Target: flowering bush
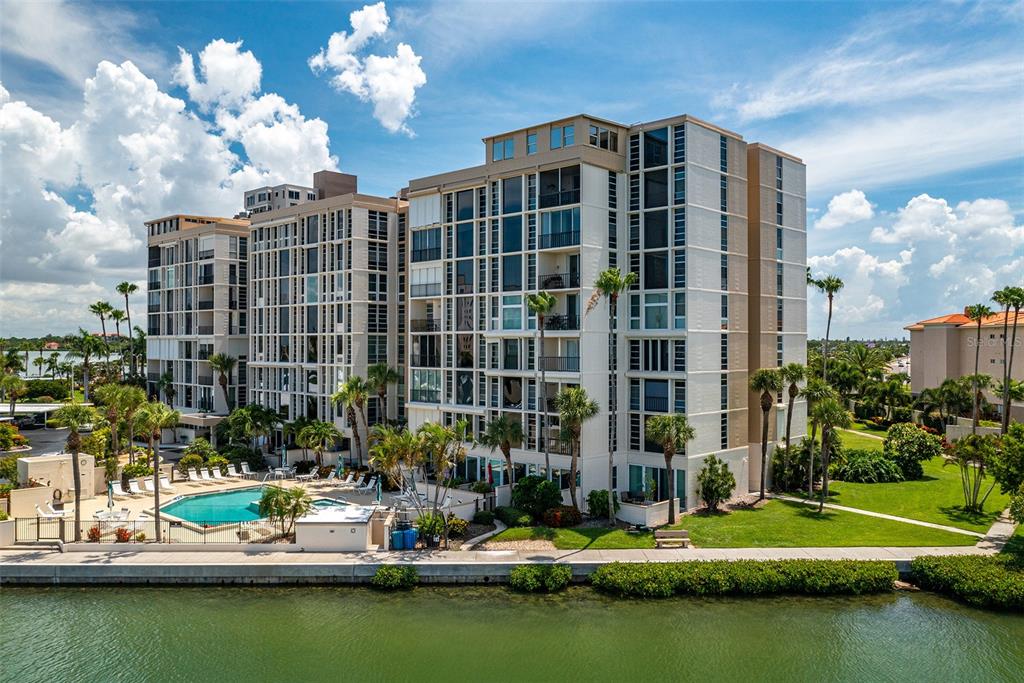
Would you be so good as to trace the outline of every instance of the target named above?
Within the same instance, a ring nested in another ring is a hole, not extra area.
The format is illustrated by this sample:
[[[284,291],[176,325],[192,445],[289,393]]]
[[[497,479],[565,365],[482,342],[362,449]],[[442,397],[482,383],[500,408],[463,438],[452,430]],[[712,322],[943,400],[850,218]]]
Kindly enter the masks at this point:
[[[542,518],[545,525],[554,528],[559,528],[575,526],[579,525],[582,521],[582,517],[580,512],[571,506],[558,506],[547,510],[543,513]]]
[[[908,480],[919,479],[923,476],[923,468],[921,463],[943,454],[943,440],[939,437],[929,433],[917,425],[910,423],[899,423],[891,426],[883,443],[883,452],[887,458],[894,461],[900,468],[903,473],[903,477]]]
[[[120,527],[115,530],[115,538],[116,542],[122,543],[129,542],[132,537],[132,532],[126,528]]]
[[[87,540],[94,543],[101,541],[101,531],[99,525],[94,525],[88,529],[87,534]]]

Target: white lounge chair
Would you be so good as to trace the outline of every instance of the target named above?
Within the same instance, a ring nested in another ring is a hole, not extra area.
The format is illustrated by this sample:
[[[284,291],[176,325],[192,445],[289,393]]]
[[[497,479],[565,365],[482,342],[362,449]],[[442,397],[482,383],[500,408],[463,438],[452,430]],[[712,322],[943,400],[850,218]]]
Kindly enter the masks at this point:
[[[377,483],[378,481],[378,477],[374,476],[365,485],[355,489],[355,493],[368,493],[376,490]]]
[[[138,480],[133,479],[129,481],[129,491],[130,495],[139,495],[137,496],[145,495],[145,493],[141,488]]]
[[[119,481],[117,482],[113,481],[109,483],[113,496],[117,498],[128,497],[132,494],[125,491]]]
[[[143,491],[147,493],[154,493],[155,491],[153,482],[151,478],[140,479]]]
[[[234,463],[232,463],[227,466],[227,476],[233,478],[239,478],[246,476],[242,473],[238,472]]]
[[[62,517],[68,514],[70,512],[67,510],[57,510],[53,507],[51,502],[47,501],[46,504],[46,511],[54,515],[58,515]]]
[[[297,481],[313,481],[319,479],[319,472],[318,468],[315,468],[308,473],[302,475],[298,475],[295,477]]]
[[[337,471],[332,469],[330,473],[324,478],[319,480],[318,485],[329,485],[335,483],[337,478]]]
[[[62,519],[64,514],[56,513],[51,513],[44,510],[37,505],[34,506],[38,517],[48,519]]]
[[[357,489],[368,482],[372,475],[368,473],[361,475],[358,474],[350,480],[342,483],[340,487],[348,490]]]
[[[210,473],[215,480],[224,480],[227,478],[222,474],[219,466],[212,466],[210,469]]]
[[[247,478],[254,477],[255,473],[251,471],[247,462],[242,462],[240,466],[241,468],[241,476]]]
[[[160,486],[161,490],[171,492],[175,490],[171,484],[167,477],[162,476],[160,479]]]
[[[215,483],[215,479],[211,476],[207,467],[204,467],[200,469],[199,468],[198,472],[200,480],[204,482]]]

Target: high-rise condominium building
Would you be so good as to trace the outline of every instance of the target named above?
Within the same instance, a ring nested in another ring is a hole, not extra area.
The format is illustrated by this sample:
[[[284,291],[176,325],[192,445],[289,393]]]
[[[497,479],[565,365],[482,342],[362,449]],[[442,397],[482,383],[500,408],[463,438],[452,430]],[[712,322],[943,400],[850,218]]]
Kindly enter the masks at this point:
[[[179,435],[185,438],[205,434],[218,419],[205,413],[226,414],[231,407],[245,404],[248,299],[247,292],[249,224],[247,220],[188,215],[174,215],[146,222],[148,241],[147,385],[149,395],[159,395],[183,413],[182,424],[187,428]],[[237,358],[237,366],[228,378],[227,397],[219,386],[219,374],[210,367],[208,358],[219,352]]]
[[[355,176],[320,171],[313,180],[317,200],[254,215],[250,230],[250,293],[252,305],[249,344],[249,401],[279,410],[283,421],[292,421],[301,416],[334,422],[348,434],[352,434],[343,408],[331,405],[330,398],[342,381],[354,374],[366,378],[369,365],[383,362],[400,369],[405,352],[405,223],[407,203],[401,199],[357,194]],[[401,418],[404,414],[404,385],[399,385],[400,393],[389,387],[388,417]],[[366,406],[369,425],[380,420],[375,393],[371,394]]]
[[[276,211],[330,196],[355,192],[356,176],[328,171],[321,171],[314,174],[314,187],[285,184],[255,188],[244,192],[244,210],[249,216],[270,211]]]
[[[761,413],[746,384],[752,369],[805,359],[805,169],[799,159],[760,145],[747,145],[739,135],[685,115],[631,126],[582,115],[485,138],[485,164],[412,181],[409,188],[408,423],[413,428],[424,422],[468,419],[478,435],[488,422],[504,414],[521,421],[526,440],[513,453],[516,475],[544,472],[546,448],[554,475],[567,489],[570,463],[553,399],[564,387],[580,386],[599,404],[599,414],[583,426],[579,481],[581,494],[608,487],[608,453],[614,453],[613,489],[639,494],[652,489],[664,500],[668,483],[661,447],[646,437],[645,424],[654,415],[685,412],[697,436],[674,461],[678,495],[686,507],[696,506],[696,473],[712,453],[728,462],[741,492],[758,486],[760,435],[749,428]],[[612,266],[637,274],[638,282],[618,299],[617,325],[610,325],[609,303],[594,292],[597,274]],[[508,481],[501,456],[485,448],[473,448],[461,471],[464,478]],[[543,290],[555,295],[555,308],[545,317],[542,343],[537,321],[526,305],[526,295]],[[793,435],[805,433],[805,408],[801,401],[794,413]]]

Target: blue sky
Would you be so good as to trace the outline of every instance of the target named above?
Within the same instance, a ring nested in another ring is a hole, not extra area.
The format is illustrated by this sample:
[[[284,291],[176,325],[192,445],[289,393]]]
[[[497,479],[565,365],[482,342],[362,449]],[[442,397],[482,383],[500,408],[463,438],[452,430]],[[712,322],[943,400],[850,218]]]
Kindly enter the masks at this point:
[[[112,281],[143,280],[141,219],[163,211],[226,212],[240,202],[239,185],[256,178],[303,182],[316,159],[356,174],[365,192],[391,194],[409,179],[482,162],[485,135],[581,111],[627,123],[687,112],[803,157],[808,163],[809,253],[814,270],[837,273],[847,281],[833,326],[839,336],[902,335],[901,325],[984,299],[991,289],[1024,278],[1024,143],[1020,126],[1024,103],[1024,14],[1019,3],[389,3],[360,15],[376,28],[312,70],[308,62],[340,31],[353,38],[349,15],[364,3],[117,3],[33,6],[9,2],[2,20],[4,102],[25,104],[5,112],[5,151],[54,129],[66,140],[44,155],[52,164],[5,152],[3,175],[27,178],[2,199],[56,193],[29,215],[7,215],[0,287],[0,334],[36,333],[57,327],[52,318],[87,323],[73,306],[102,297]],[[809,332],[823,333],[823,301],[810,299]],[[217,39],[236,44],[203,61],[203,50]],[[191,82],[182,76],[180,47],[195,63]],[[398,60],[375,77],[370,55]],[[343,71],[358,84],[338,89],[333,79]],[[228,74],[217,88],[203,68]],[[188,159],[221,159],[190,171]],[[142,112],[132,111],[133,101],[149,101]],[[69,250],[92,250],[85,262]],[[37,239],[17,240],[19,228]]]

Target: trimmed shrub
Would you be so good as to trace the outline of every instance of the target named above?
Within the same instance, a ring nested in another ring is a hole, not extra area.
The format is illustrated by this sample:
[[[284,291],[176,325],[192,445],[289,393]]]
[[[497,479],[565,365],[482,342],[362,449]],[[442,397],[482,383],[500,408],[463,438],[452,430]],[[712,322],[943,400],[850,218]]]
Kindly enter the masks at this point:
[[[8,515],[5,511],[1,510],[0,511],[0,521],[5,521],[8,519]]]
[[[295,470],[297,474],[304,475],[309,474],[317,464],[314,460],[302,460],[294,463]]]
[[[425,537],[430,536],[442,536],[444,532],[444,520],[442,515],[429,512],[422,515],[417,519],[416,526],[420,534]]]
[[[535,519],[540,519],[544,512],[548,509],[562,505],[562,497],[561,492],[557,484],[542,477],[534,475],[530,475],[518,481],[513,488],[511,496],[511,506],[525,512]]]
[[[1020,559],[1007,555],[989,556],[958,556],[920,557],[912,561],[911,568],[915,581],[921,588],[941,593],[956,598],[974,606],[1019,611],[1024,610],[1024,564]]]
[[[582,523],[582,516],[580,512],[571,506],[560,506],[546,510],[541,517],[546,527],[560,528],[576,526]]]
[[[494,512],[496,517],[505,524],[510,527],[523,527],[532,525],[532,517],[526,512],[514,507],[501,506],[496,508]]]
[[[553,593],[561,590],[568,586],[572,579],[572,571],[570,566],[563,564],[534,564],[516,566],[510,571],[509,580],[509,586],[513,591],[528,593]]]
[[[450,515],[448,519],[448,533],[449,537],[461,538],[465,536],[467,529],[468,531],[469,522],[453,515]]]
[[[604,592],[624,597],[663,598],[680,595],[702,596],[795,594],[816,595],[843,595],[885,592],[891,589],[899,574],[892,562],[837,560],[776,560],[772,561],[741,560],[737,561],[700,561],[677,563],[613,563],[599,567],[590,579],[594,587]]]
[[[26,444],[27,438],[21,435],[17,427],[9,423],[0,423],[0,451],[7,451]]]
[[[136,462],[125,465],[122,470],[123,475],[128,478],[135,478],[147,476],[151,476],[153,473],[153,468],[149,466],[146,462]]]
[[[707,458],[703,468],[698,475],[698,494],[709,510],[717,510],[718,505],[729,498],[736,486],[735,478],[725,462],[712,455]]]
[[[195,439],[187,445],[183,452],[186,455],[199,455],[205,461],[218,454],[216,450],[212,446],[207,439],[200,437]]]
[[[413,589],[418,582],[418,573],[415,567],[409,566],[381,565],[371,579],[371,585],[378,590],[392,591]]]
[[[228,460],[222,456],[218,455],[214,455],[208,459],[206,463],[210,468],[218,467],[222,475],[227,475],[227,470]]]
[[[903,481],[903,473],[900,467],[882,452],[862,449],[849,449],[846,453],[844,462],[832,468],[831,476],[838,480],[861,483],[878,483]]]
[[[492,492],[494,488],[489,482],[485,481],[478,481],[471,484],[470,490],[475,493],[482,494],[487,494]]]
[[[52,399],[48,402],[59,401],[63,401],[69,397],[70,392],[67,380],[57,380],[35,379],[26,381],[26,399],[37,399],[47,397]]]
[[[202,455],[192,453],[183,456],[179,461],[177,466],[180,473],[187,475],[189,469],[201,467],[204,462]]]
[[[18,482],[17,467],[17,456],[7,456],[0,459],[0,479],[5,479],[12,483],[12,484]]]
[[[8,483],[6,484],[0,484],[0,498],[10,498],[10,492],[16,488],[16,484],[12,483]]]
[[[604,489],[596,489],[589,492],[587,498],[587,505],[588,513],[591,517],[607,519],[608,513],[608,491]],[[614,497],[614,510],[618,511],[620,506],[617,494]]]
[[[887,458],[895,462],[901,469],[904,479],[913,480],[923,478],[923,468],[921,463],[941,455],[943,451],[941,438],[926,431],[914,423],[897,423],[888,428],[888,432],[883,444],[883,451]]]
[[[481,525],[492,525],[495,517],[494,512],[487,510],[481,510],[476,512],[473,518],[473,523]]]

